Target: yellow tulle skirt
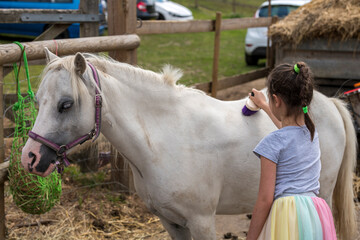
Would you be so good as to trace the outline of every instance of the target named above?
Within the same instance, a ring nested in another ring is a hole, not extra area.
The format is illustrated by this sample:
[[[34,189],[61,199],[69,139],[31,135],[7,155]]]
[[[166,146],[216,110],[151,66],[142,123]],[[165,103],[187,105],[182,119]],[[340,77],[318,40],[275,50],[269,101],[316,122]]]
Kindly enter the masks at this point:
[[[337,239],[332,214],[330,209],[325,200],[317,197],[295,195],[293,196],[289,196],[281,197],[275,200],[258,240],[332,240]]]

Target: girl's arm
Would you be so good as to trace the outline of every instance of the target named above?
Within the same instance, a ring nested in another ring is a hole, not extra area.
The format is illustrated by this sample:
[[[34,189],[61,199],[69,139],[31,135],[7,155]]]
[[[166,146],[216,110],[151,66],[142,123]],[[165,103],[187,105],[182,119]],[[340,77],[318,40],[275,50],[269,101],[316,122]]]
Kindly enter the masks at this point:
[[[254,94],[254,96],[250,96],[252,95],[249,93],[249,97],[257,106],[265,111],[276,126],[279,130],[282,127],[281,122],[275,117],[271,111],[268,103],[263,93],[253,88],[252,91]]]
[[[276,164],[265,157],[261,156],[261,173],[259,189],[258,197],[252,214],[252,218],[247,236],[247,240],[256,240],[260,234],[265,223],[271,208],[274,198],[275,185],[276,177]]]

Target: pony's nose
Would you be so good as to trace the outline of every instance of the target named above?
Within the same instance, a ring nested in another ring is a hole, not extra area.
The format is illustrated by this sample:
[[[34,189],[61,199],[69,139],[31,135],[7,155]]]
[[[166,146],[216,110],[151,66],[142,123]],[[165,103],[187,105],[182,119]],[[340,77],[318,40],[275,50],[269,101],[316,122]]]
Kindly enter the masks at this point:
[[[33,152],[29,152],[28,156],[31,160],[31,163],[28,164],[29,169],[30,173],[33,169],[33,165],[35,164],[36,160],[36,156]]]

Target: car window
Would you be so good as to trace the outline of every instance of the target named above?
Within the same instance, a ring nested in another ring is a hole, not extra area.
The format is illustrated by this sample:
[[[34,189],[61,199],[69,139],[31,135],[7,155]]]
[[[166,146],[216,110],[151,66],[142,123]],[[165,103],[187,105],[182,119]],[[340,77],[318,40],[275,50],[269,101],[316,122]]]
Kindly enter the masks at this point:
[[[271,9],[271,16],[285,17],[286,16],[292,11],[298,8],[298,6],[292,6],[279,5],[275,6],[272,6]],[[266,6],[261,8],[260,7],[259,13],[259,17],[267,17],[268,15],[268,6]]]
[[[155,0],[146,0],[143,2],[147,2],[149,6],[150,5],[154,5],[155,4]]]
[[[166,2],[170,0],[168,0],[156,0],[156,2]]]

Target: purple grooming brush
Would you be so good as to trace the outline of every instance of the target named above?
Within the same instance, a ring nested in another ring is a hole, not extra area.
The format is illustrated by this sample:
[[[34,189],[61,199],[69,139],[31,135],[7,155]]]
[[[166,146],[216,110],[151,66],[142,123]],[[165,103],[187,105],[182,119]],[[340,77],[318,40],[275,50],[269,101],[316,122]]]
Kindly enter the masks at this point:
[[[248,116],[250,116],[259,111],[261,109],[249,98],[248,98],[242,110],[243,115]],[[254,94],[255,93],[251,92],[251,95],[254,96]]]

